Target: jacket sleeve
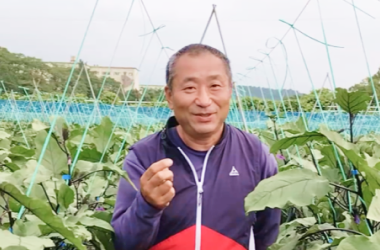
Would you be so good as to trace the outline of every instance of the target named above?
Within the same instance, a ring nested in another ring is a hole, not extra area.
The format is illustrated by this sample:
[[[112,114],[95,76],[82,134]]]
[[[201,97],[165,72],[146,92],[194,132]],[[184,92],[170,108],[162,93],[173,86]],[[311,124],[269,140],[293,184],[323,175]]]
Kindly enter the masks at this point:
[[[256,213],[256,222],[254,226],[254,234],[255,240],[256,250],[265,250],[276,241],[277,237],[279,233],[279,229],[281,221],[281,209],[266,208],[265,210]],[[278,165],[276,160],[272,153],[270,155],[269,149],[266,145],[262,144],[262,148],[261,163],[262,174],[261,179],[265,179],[277,174],[278,170]]]
[[[113,217],[112,218],[111,224],[114,229],[115,235],[114,243],[115,249],[122,250],[145,250],[151,247],[155,240],[159,227],[160,219],[162,212],[161,210],[155,208],[145,201],[140,192],[135,190],[125,179],[121,178],[117,194]],[[136,155],[132,150],[130,150],[125,160],[123,169],[127,172],[132,182],[133,182],[139,191],[140,188],[140,178],[146,169],[146,168],[140,165]]]

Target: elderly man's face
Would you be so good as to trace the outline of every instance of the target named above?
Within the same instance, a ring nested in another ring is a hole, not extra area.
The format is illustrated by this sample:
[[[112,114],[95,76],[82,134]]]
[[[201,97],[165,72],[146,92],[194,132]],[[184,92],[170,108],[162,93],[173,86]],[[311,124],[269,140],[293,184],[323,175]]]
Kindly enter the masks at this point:
[[[191,135],[198,136],[216,133],[220,130],[228,114],[232,92],[232,85],[228,76],[226,67],[222,60],[208,52],[205,52],[197,55],[193,55],[183,54],[177,61],[174,66],[174,77],[172,83],[172,89],[166,88],[166,97],[170,107],[174,112],[178,122],[185,132]]]

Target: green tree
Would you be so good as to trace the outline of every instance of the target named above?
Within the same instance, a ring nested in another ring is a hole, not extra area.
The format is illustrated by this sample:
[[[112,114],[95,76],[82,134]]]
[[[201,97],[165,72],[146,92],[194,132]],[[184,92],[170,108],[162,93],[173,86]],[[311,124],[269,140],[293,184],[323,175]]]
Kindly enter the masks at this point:
[[[22,93],[19,87],[25,87],[29,89],[29,94],[33,93],[36,87],[41,92],[62,94],[63,91],[71,71],[71,67],[64,67],[57,64],[48,65],[40,59],[32,57],[28,57],[22,54],[12,53],[5,48],[0,48],[0,78],[4,83],[5,87],[9,91],[13,90]],[[91,82],[95,96],[97,96],[105,79],[100,78],[91,71],[87,70],[88,76],[87,78],[86,72],[82,69],[85,65],[81,60],[74,71],[68,86],[67,96],[70,96],[75,86],[75,93],[81,94],[85,94],[87,98],[92,98],[93,96],[90,86]],[[120,87],[120,83],[111,78],[107,78],[105,82],[103,91],[108,91],[117,93]]]
[[[373,85],[372,87],[371,79],[368,77],[364,79],[359,83],[348,89],[351,91],[357,91],[357,90],[366,92],[367,93],[371,96],[374,96]],[[380,67],[379,69],[372,77],[377,97],[380,99]]]

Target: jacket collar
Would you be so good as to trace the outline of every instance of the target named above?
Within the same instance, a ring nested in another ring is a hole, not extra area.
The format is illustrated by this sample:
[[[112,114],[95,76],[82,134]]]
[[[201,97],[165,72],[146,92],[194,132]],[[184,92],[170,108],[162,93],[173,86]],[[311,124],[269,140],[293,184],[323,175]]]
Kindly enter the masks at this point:
[[[176,116],[171,116],[167,121],[165,126],[161,132],[161,139],[166,141],[166,143],[168,143],[172,145],[167,134],[168,132],[167,130],[174,127],[178,126],[179,124],[175,117]],[[224,125],[222,135],[220,139],[216,145],[214,146],[218,146],[222,144],[226,141],[228,134],[228,132],[230,129],[229,125],[225,122],[224,121]]]

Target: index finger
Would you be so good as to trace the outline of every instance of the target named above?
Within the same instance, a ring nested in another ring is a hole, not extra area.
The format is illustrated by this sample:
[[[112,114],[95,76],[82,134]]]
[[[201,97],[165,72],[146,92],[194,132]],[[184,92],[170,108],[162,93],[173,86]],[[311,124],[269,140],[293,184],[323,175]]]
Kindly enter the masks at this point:
[[[166,158],[152,164],[143,175],[146,180],[147,181],[151,179],[155,174],[163,170],[172,166],[174,161],[168,158]]]

